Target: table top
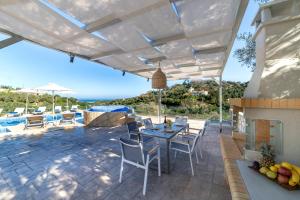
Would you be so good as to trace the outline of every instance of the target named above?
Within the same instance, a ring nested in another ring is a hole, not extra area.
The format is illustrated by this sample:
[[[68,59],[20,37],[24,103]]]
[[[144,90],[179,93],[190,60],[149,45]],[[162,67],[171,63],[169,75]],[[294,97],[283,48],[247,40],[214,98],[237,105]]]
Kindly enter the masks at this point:
[[[158,124],[153,126],[155,127],[151,129],[142,129],[141,132],[142,134],[150,136],[155,137],[166,139],[170,139],[177,135],[180,132],[186,128],[186,126],[179,125],[175,125],[173,124],[171,128],[167,128],[165,129],[163,124]]]
[[[238,160],[236,161],[242,177],[247,188],[249,194],[251,198],[251,200],[259,200],[264,199],[281,200],[285,199],[290,200],[299,200],[300,198],[300,190],[290,191],[289,191],[270,180],[269,180],[251,169],[247,167],[252,164],[251,162],[243,160]]]

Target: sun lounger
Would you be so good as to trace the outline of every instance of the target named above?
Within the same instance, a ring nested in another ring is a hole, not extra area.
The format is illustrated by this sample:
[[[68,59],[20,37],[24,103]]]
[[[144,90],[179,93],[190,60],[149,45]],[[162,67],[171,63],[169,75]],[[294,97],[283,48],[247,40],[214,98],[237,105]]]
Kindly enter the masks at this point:
[[[78,105],[72,105],[71,109],[69,110],[72,112],[77,112],[78,110]]]
[[[21,116],[24,112],[25,108],[17,107],[19,108],[15,108],[14,112],[11,112],[7,113],[7,117],[17,117]]]
[[[40,115],[44,114],[45,110],[46,112],[46,107],[40,107],[31,114],[36,115]]]
[[[57,113],[61,113],[62,111],[62,106],[55,106],[54,112]]]
[[[40,115],[33,115],[35,116],[30,116],[26,117],[26,122],[24,130],[25,129],[26,129],[30,127],[37,127],[37,126],[41,127],[45,127],[45,126],[47,123],[46,118],[45,120],[44,116]]]
[[[62,115],[62,119],[60,120],[60,124],[65,123],[71,123],[75,124],[76,123],[75,114],[76,113],[63,113]]]

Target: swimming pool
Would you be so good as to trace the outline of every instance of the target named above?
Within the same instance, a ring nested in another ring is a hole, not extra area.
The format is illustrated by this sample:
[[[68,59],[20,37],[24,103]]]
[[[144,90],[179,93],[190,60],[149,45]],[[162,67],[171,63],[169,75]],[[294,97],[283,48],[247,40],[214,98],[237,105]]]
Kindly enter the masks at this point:
[[[133,111],[133,109],[127,106],[119,105],[110,105],[106,106],[94,106],[86,111],[93,112],[121,112],[132,113]]]
[[[26,117],[24,116],[20,116],[22,117],[1,117],[0,120],[0,127],[4,128],[10,126],[15,126],[21,124],[25,124],[26,120]],[[62,116],[61,114],[57,114],[53,115],[45,115],[46,118],[48,122],[59,120],[63,117]],[[80,113],[76,113],[76,121],[82,123],[82,114]]]

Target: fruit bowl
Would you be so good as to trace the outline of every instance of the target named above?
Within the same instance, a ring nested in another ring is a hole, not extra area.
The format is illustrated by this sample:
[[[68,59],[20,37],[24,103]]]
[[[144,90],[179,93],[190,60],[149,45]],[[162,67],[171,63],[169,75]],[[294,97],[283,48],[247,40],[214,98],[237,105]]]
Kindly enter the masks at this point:
[[[262,174],[259,172],[260,171],[256,169],[252,166],[248,166],[248,167],[256,172],[260,175],[273,182],[290,191],[299,190],[300,188],[300,186],[298,185],[292,186],[288,184],[283,184],[278,182],[277,179],[272,179],[268,177],[264,174]]]

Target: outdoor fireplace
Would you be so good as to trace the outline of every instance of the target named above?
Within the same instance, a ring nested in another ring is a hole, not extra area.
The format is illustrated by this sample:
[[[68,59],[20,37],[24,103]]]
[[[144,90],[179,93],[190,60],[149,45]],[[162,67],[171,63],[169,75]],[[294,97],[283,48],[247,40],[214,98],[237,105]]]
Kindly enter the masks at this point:
[[[299,36],[300,30],[300,19],[299,14],[300,8],[300,4],[298,0],[290,0],[271,3],[261,7],[253,20],[253,24],[256,28],[253,38],[256,43],[256,67],[245,91],[243,99],[231,99],[231,106],[233,111],[234,131],[242,133],[246,141],[245,150],[245,156],[251,158],[255,157],[259,147],[264,142],[271,144],[275,151],[277,161],[286,161],[300,165],[300,154],[299,150],[300,142],[300,89],[299,91],[300,84],[299,80],[300,74],[300,61],[299,52],[300,40]],[[245,120],[245,130],[241,126],[244,118]],[[239,115],[240,111],[244,115]]]
[[[245,151],[245,158],[251,160],[259,160],[260,154],[259,149],[260,151],[260,148],[264,143],[272,145],[277,156],[282,154],[283,136],[283,123],[279,120],[254,119],[248,119],[250,118],[246,119],[246,125],[245,132],[246,136]]]

